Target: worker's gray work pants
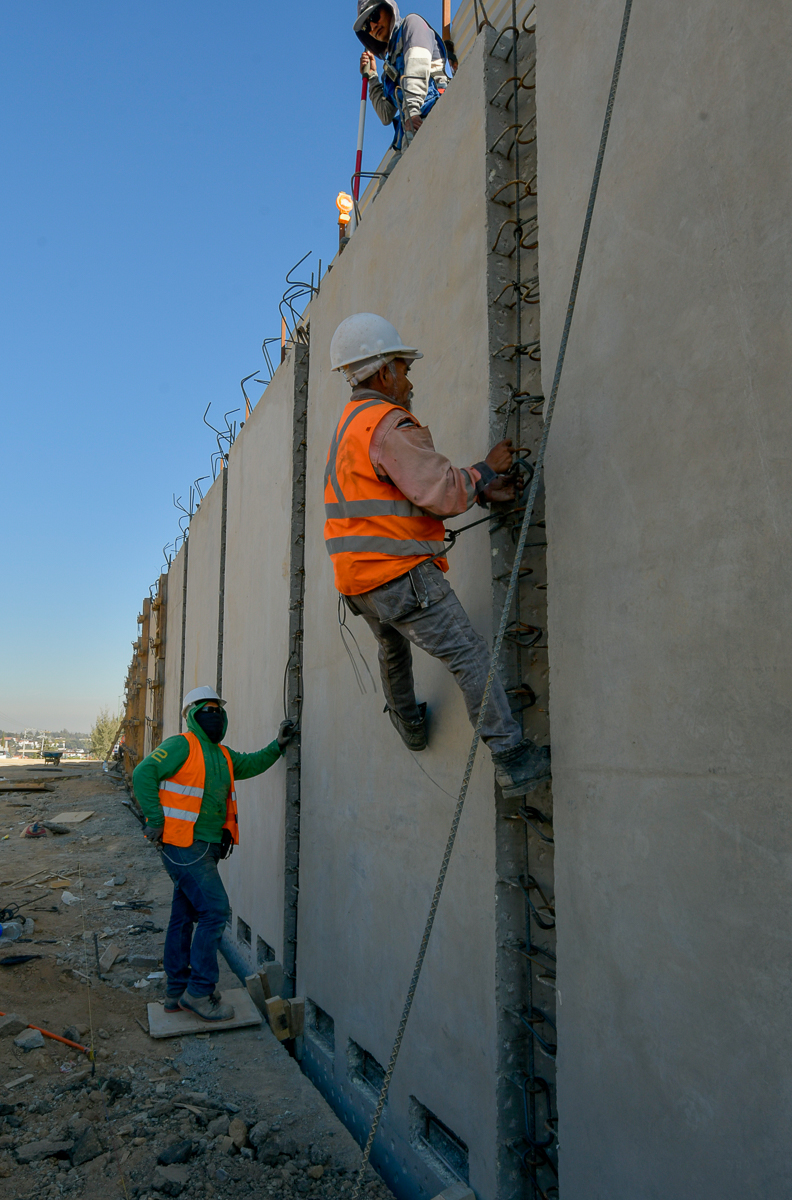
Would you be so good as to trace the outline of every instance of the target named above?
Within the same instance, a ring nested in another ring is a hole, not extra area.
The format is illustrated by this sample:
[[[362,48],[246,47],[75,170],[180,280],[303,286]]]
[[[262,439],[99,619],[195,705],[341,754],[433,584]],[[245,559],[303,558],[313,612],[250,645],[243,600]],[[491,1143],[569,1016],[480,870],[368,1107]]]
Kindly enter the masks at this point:
[[[379,645],[379,663],[386,704],[407,722],[419,721],[420,714],[415,696],[410,642],[444,663],[454,676],[463,694],[471,723],[475,726],[492,658],[485,641],[474,629],[464,609],[440,569],[432,563],[422,563],[406,574],[369,592],[344,598],[351,612],[365,618]],[[512,715],[503,683],[495,674],[481,736],[495,754],[510,749],[522,740],[522,729]]]

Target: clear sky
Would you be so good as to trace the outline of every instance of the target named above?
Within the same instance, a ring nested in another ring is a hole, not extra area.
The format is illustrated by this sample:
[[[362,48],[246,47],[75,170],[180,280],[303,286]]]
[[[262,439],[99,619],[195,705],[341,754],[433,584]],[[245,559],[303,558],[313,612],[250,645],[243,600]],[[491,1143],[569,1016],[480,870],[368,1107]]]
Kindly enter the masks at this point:
[[[179,532],[171,494],[187,494],[192,479],[209,473],[213,436],[201,421],[208,402],[216,416],[240,403],[239,379],[262,366],[261,340],[279,333],[278,307],[287,270],[307,251],[314,251],[305,268],[331,259],[337,246],[335,196],[348,188],[354,161],[360,86],[354,0],[281,4],[266,0],[156,0],[29,0],[21,4],[0,0],[0,151],[4,178],[0,248],[0,404],[2,435],[0,578],[0,728],[89,728],[100,706],[118,707],[142,598],[161,570],[163,546]],[[364,169],[375,169],[390,139],[369,105]],[[426,0],[415,8],[439,26],[441,0]]]

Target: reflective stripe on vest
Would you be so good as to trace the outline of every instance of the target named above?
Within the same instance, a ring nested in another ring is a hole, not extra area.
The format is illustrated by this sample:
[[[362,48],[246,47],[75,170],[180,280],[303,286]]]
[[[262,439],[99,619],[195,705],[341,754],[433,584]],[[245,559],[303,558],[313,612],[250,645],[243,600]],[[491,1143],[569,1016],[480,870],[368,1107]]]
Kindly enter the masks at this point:
[[[444,524],[409,501],[392,482],[377,476],[370,459],[370,445],[374,430],[388,412],[397,410],[419,427],[419,422],[398,404],[365,394],[348,402],[339,422],[329,450],[325,474],[325,538],[328,551],[333,561],[336,586],[345,595],[361,594],[403,575],[418,563],[444,553]],[[448,569],[445,560],[439,560],[440,569]]]
[[[195,823],[201,811],[190,813],[185,810],[168,807],[163,806],[163,814],[167,817],[175,819],[186,820]]]
[[[196,788],[176,783],[172,780],[165,780],[160,785],[160,790],[170,791],[179,794],[202,798],[203,792],[203,788]]]
[[[346,536],[326,539],[326,546],[331,555],[344,552],[357,552],[366,551],[394,556],[411,556],[420,555],[424,557],[430,557],[444,550],[445,542],[390,539],[371,536]]]
[[[188,758],[181,768],[170,778],[162,781],[159,787],[159,798],[165,820],[163,842],[173,845],[187,847],[193,843],[194,826],[200,814],[204,791],[206,767],[200,740],[194,733],[188,731],[180,735],[187,739],[189,747]],[[238,843],[238,821],[233,766],[229,751],[222,744],[219,748],[225,758],[229,773],[230,785],[226,803],[226,820],[223,827],[231,833],[234,843]]]

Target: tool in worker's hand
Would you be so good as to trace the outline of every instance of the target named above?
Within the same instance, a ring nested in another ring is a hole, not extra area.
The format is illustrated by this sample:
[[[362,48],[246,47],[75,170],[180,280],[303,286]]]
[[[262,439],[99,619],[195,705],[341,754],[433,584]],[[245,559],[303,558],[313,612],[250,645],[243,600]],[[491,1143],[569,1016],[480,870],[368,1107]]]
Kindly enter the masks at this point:
[[[353,232],[356,226],[356,206],[359,199],[362,164],[362,159],[368,91],[368,77],[364,75],[362,79],[361,97],[355,167],[355,171],[353,176],[352,191],[355,204],[352,209],[349,233]]]

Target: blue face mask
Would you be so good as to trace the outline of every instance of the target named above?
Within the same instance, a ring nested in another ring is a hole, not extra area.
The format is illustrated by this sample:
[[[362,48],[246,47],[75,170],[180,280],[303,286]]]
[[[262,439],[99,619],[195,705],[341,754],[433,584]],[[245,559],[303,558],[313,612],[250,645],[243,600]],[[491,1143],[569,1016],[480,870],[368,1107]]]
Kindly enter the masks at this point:
[[[204,708],[195,713],[195,721],[211,741],[216,744],[220,742],[223,735],[224,721],[224,715],[221,709]]]

